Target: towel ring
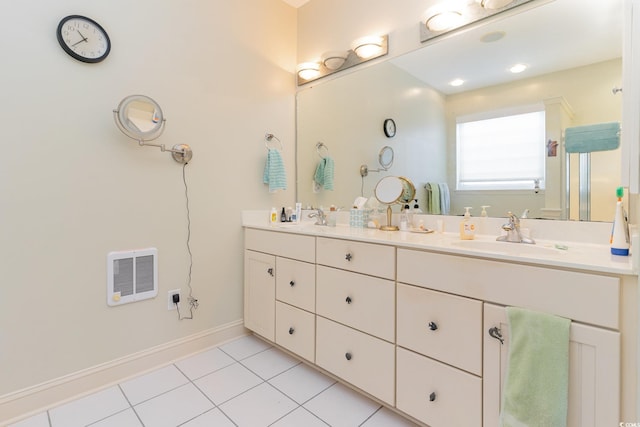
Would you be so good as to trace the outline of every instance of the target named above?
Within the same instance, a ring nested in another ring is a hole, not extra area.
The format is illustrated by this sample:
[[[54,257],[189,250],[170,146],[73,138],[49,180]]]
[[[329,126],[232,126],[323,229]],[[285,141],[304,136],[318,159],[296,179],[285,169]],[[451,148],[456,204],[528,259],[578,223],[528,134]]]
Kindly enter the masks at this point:
[[[322,142],[318,142],[316,145],[316,150],[319,156],[324,159],[325,158],[329,155],[329,150],[327,146]],[[323,149],[323,147],[326,153],[324,156],[321,152],[321,150]]]
[[[268,143],[269,142],[271,142],[274,138],[278,143],[281,151],[282,149],[283,151],[283,145],[281,141],[274,135],[270,133],[266,133],[265,136],[265,141],[266,139],[265,146],[267,149],[271,149],[271,148]]]

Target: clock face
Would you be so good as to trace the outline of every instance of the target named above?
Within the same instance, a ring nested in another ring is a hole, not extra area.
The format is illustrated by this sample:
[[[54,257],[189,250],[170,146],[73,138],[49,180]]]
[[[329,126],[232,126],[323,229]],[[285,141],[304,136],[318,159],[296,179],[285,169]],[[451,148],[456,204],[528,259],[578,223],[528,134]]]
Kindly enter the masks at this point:
[[[62,19],[58,25],[57,34],[57,38],[62,48],[72,57],[83,62],[92,63],[96,63],[105,59],[110,51],[110,41],[106,32],[98,23],[87,17],[76,15],[71,15]]]
[[[394,120],[389,118],[384,121],[383,127],[385,135],[390,138],[396,135],[396,126]]]

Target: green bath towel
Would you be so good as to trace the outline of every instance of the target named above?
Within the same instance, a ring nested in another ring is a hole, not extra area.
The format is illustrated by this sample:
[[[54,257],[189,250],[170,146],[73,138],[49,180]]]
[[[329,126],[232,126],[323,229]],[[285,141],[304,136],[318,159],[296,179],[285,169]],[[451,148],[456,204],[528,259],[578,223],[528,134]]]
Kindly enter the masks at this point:
[[[507,310],[510,337],[508,366],[502,396],[501,427],[566,427],[568,399],[569,343],[570,320],[551,315],[508,306]]]

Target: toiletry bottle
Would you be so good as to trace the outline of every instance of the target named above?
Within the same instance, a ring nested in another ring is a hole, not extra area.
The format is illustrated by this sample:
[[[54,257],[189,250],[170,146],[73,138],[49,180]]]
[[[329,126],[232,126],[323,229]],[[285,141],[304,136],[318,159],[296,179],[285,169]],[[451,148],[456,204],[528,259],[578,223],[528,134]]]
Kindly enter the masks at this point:
[[[270,222],[271,224],[275,224],[277,221],[277,212],[275,207],[274,206],[271,210],[270,215]]]
[[[299,223],[301,221],[302,207],[302,203],[298,202],[297,202],[295,206],[295,221]]]
[[[423,213],[418,204],[418,199],[414,199],[414,204],[410,214],[410,227],[415,227],[416,218],[416,215],[419,215]]]
[[[409,226],[410,222],[409,217],[410,208],[408,204],[405,204],[403,208],[402,209],[399,228],[401,231],[405,231],[409,230]]]
[[[477,232],[480,234],[487,234],[488,230],[487,221],[488,214],[486,210],[486,209],[492,207],[489,205],[483,205],[481,206],[482,210],[480,216],[480,218]]]
[[[460,240],[473,240],[475,236],[475,225],[471,222],[469,209],[473,209],[470,207],[465,207],[465,213],[463,219],[460,224]]]
[[[629,231],[628,227],[627,216],[622,205],[623,189],[622,187],[618,187],[616,191],[617,200],[614,220],[610,239],[611,249],[611,253],[614,255],[629,256]]]
[[[281,212],[280,221],[283,222],[287,222],[286,211],[285,213],[285,208],[283,207]]]

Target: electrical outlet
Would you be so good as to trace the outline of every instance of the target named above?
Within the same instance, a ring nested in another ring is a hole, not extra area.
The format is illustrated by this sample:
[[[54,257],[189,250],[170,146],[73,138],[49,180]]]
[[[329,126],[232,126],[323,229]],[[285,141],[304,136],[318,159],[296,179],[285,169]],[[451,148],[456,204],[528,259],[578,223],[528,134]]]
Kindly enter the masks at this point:
[[[175,310],[176,306],[173,302],[173,295],[177,294],[180,298],[180,302],[182,299],[180,296],[180,289],[175,289],[177,290],[170,290],[168,293],[168,310]]]

